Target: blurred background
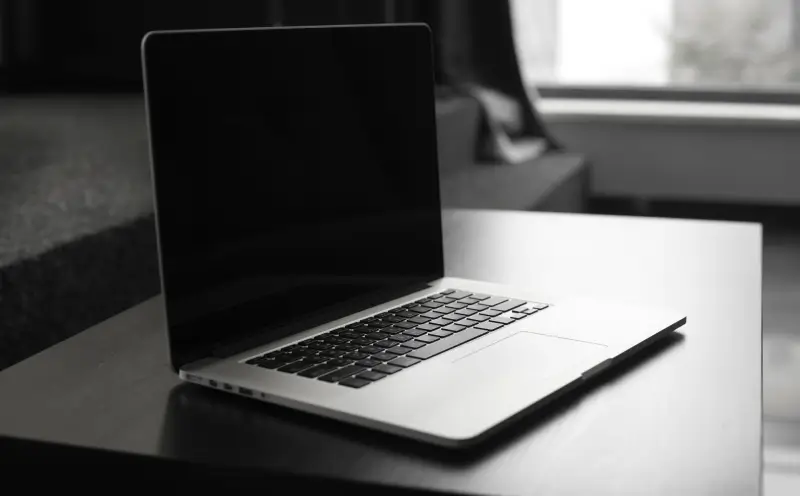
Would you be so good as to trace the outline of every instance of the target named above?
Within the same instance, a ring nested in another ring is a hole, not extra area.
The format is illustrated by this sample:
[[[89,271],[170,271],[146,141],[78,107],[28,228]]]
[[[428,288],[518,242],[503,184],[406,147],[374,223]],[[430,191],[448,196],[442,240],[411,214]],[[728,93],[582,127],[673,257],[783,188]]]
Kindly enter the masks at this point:
[[[519,0],[484,2],[449,0],[360,0],[317,2],[306,0],[113,0],[0,0],[0,370],[158,293],[158,285],[139,46],[144,32],[160,29],[401,22],[420,21],[431,25],[435,42],[437,117],[442,195],[444,206],[728,220],[759,222],[764,224],[764,392],[765,494],[800,494],[800,243],[800,5],[800,0]]]

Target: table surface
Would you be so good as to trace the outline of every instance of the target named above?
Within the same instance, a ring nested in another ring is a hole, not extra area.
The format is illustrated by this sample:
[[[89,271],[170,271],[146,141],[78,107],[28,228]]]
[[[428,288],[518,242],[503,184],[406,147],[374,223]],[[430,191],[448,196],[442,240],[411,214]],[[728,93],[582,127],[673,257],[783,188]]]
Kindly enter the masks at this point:
[[[686,314],[689,322],[677,333],[584,389],[557,402],[539,414],[524,418],[485,444],[469,452],[448,451],[182,383],[169,370],[164,333],[164,317],[158,296],[0,373],[0,435],[57,442],[167,458],[284,471],[451,492],[511,494],[757,494],[760,486],[761,446],[761,227],[754,224],[519,212],[449,211],[444,214],[447,275],[525,286],[551,302],[567,296],[587,296],[632,303],[673,306]]]

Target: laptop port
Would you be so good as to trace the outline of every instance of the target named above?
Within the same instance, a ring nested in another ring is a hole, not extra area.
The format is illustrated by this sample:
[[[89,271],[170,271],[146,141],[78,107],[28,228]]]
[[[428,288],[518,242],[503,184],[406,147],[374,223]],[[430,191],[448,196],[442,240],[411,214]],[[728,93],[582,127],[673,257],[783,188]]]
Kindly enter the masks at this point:
[[[233,387],[229,384],[223,384],[223,388],[228,391],[232,391],[233,389]]]
[[[249,396],[253,396],[253,391],[247,388],[241,387],[239,387],[238,390],[239,393],[243,395]]]
[[[209,380],[209,385],[216,388],[218,385],[217,381],[213,380]]]

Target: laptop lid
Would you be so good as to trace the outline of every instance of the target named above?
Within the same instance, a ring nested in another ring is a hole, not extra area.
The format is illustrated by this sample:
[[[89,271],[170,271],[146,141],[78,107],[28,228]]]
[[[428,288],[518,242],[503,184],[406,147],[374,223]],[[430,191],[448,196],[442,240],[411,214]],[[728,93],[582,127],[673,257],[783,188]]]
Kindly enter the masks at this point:
[[[360,26],[153,32],[142,42],[162,289],[165,300],[171,360],[174,368],[211,355],[218,348],[256,338],[255,346],[379,303],[383,298],[444,276],[430,32],[425,25]]]

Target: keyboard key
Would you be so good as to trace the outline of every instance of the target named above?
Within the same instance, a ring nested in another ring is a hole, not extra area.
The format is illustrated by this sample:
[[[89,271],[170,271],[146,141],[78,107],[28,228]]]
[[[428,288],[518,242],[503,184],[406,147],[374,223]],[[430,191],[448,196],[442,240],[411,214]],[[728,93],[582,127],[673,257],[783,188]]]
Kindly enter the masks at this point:
[[[374,346],[364,346],[366,347],[357,348],[358,351],[362,353],[372,354],[381,352],[384,349]]]
[[[348,352],[357,350],[359,348],[357,345],[347,344],[340,344],[342,345],[337,345],[333,348],[336,350]]]
[[[450,325],[451,321],[445,319],[439,318],[440,319],[432,320],[427,324],[441,326]]]
[[[418,324],[423,324],[427,323],[431,319],[420,316],[416,317],[408,320],[408,322]]]
[[[434,311],[431,311],[424,314],[420,314],[419,317],[423,317],[429,319],[436,319],[440,317],[440,314]]]
[[[522,300],[512,299],[498,305],[494,306],[494,310],[505,312],[513,309],[525,304],[526,302]]]
[[[526,308],[523,312],[527,315],[531,315],[538,312],[539,310],[535,308],[531,307],[532,308]]]
[[[326,338],[325,337],[324,342],[335,345],[338,344],[342,344],[347,343],[348,339],[336,336],[330,336]]]
[[[366,371],[356,376],[356,378],[370,381],[375,382],[385,377],[387,375],[379,372],[371,371]]]
[[[278,361],[274,359],[264,359],[257,362],[254,364],[262,368],[269,369],[276,369],[279,367],[286,365],[286,362]]]
[[[392,335],[397,334],[405,331],[406,330],[401,328],[395,327],[387,327],[382,330],[382,332],[387,333],[385,334]]]
[[[548,308],[549,306],[548,304],[540,303],[536,303],[534,302],[530,305],[534,308],[538,310],[542,310]]]
[[[448,297],[456,299],[461,299],[467,297],[471,295],[471,293],[463,291],[458,290],[448,294]]]
[[[448,289],[441,291],[440,294],[445,295],[449,295],[455,292],[455,290],[451,289]]]
[[[477,322],[483,322],[490,319],[489,318],[489,317],[479,314],[475,314],[473,315],[468,317],[469,320]]]
[[[344,353],[343,351],[339,350],[325,350],[320,352],[319,351],[318,356],[323,357],[333,358],[337,358],[341,357]]]
[[[495,306],[508,300],[507,298],[495,297],[490,297],[489,299],[483,300],[482,299],[481,304],[491,307]]]
[[[395,366],[386,364],[382,364],[373,368],[373,371],[376,371],[385,374],[392,374],[401,370],[403,369],[400,367]]]
[[[462,331],[466,327],[459,324],[454,323],[444,327],[440,330],[448,331],[452,333],[454,333]]]
[[[524,318],[528,316],[527,314],[523,313],[518,313],[514,312],[509,315],[510,318],[515,320],[519,320]]]
[[[473,315],[477,313],[479,313],[475,310],[471,310],[466,308],[455,311],[454,313],[458,315],[469,316]]]
[[[360,360],[354,363],[357,365],[359,365],[367,368],[371,368],[379,365],[383,362],[377,361],[379,360],[367,359],[363,359],[365,360]]]
[[[410,329],[416,327],[416,324],[408,322],[400,322],[402,323],[395,324],[394,327],[396,327],[404,329]]]
[[[385,319],[386,317],[390,317],[391,315],[390,313],[386,312],[379,314],[376,316],[381,319]]]
[[[481,312],[481,315],[492,317],[497,316],[502,314],[503,313],[495,310],[489,309],[490,310],[485,310]]]
[[[332,359],[327,362],[327,364],[332,365],[339,367],[346,365],[352,364],[352,360],[347,359],[343,358],[335,358],[337,359]]]
[[[422,306],[425,307],[432,309],[438,308],[444,305],[442,303],[438,303],[434,301],[430,301],[428,302],[423,304]]]
[[[469,305],[467,308],[471,310],[480,311],[478,312],[483,311],[489,309],[487,308],[490,308],[485,305],[479,304],[472,304],[474,305]]]
[[[396,356],[391,354],[384,352],[381,353],[373,354],[371,358],[374,360],[378,360],[382,362],[384,362],[392,359]]]
[[[428,335],[424,336],[422,336],[416,339],[419,341],[426,343],[432,343],[439,340],[438,339],[438,338]]]
[[[476,293],[475,293],[469,297],[480,301],[482,301],[487,299],[491,297],[488,295]]]
[[[420,348],[426,345],[426,343],[421,342],[414,340],[416,341],[409,341],[403,344],[402,346],[407,348],[416,349]]]
[[[391,316],[393,317],[387,317],[382,320],[385,320],[387,322],[394,323],[398,323],[403,321],[403,319],[402,318]]]
[[[392,365],[399,367],[406,368],[413,366],[421,361],[418,359],[405,357],[401,357],[388,363]]]
[[[430,326],[433,328],[429,329],[423,329],[417,328],[405,331],[404,334],[415,337],[420,336],[425,334],[430,330],[434,330],[438,328]]]
[[[487,331],[475,328],[470,328],[448,338],[443,339],[438,342],[419,349],[412,352],[407,355],[408,357],[422,359],[427,359],[449,350],[455,347],[489,333]]]
[[[372,323],[378,320],[378,319],[374,317],[372,317],[364,319],[360,322],[369,323],[367,324]]]
[[[274,360],[282,362],[287,363],[297,360],[302,357],[296,356],[294,356],[288,353],[282,353],[273,357]]]
[[[416,316],[418,314],[406,311],[401,311],[396,314],[397,316],[405,318],[412,318]]]
[[[441,338],[447,337],[451,335],[452,335],[452,333],[444,330],[439,330],[429,333],[430,336],[433,336]]]
[[[437,329],[442,326],[440,325],[435,325],[428,323],[429,324],[424,324],[417,327],[415,330],[418,330],[426,332],[432,331]],[[408,332],[406,334],[414,335]],[[420,334],[415,334],[418,335],[422,335]]]
[[[361,334],[350,331],[342,333],[338,336],[340,336],[347,339],[357,339],[361,337]]]
[[[337,369],[338,366],[325,363],[305,370],[299,373],[298,375],[303,377],[314,378],[318,377],[322,375],[330,372]]]
[[[383,321],[384,320],[379,320],[374,322],[370,323],[369,328],[374,329],[378,331],[383,328],[388,326],[392,324],[391,323]]]
[[[499,316],[501,317],[494,317],[489,320],[492,322],[503,324],[509,324],[514,322],[514,319],[507,317]]]
[[[471,305],[479,302],[473,298],[465,298],[461,300],[458,302],[466,305]]]
[[[312,339],[306,339],[308,340],[301,341],[299,344],[303,346],[307,346],[307,345],[312,343],[315,341]],[[330,331],[333,332],[335,331]]]
[[[319,350],[323,350],[332,349],[334,345],[322,342],[316,342],[309,345],[308,348]]]
[[[355,339],[350,342],[353,344],[364,346],[370,345],[376,340],[366,338],[363,338],[359,339]]]
[[[401,342],[405,342],[412,339],[412,336],[410,336],[403,334],[397,334],[399,335],[394,335],[389,338],[391,340]]]
[[[386,352],[391,354],[398,355],[403,355],[412,351],[414,349],[403,346],[397,346],[395,347],[387,350]]]
[[[380,347],[381,349],[390,348],[397,345],[397,342],[392,340],[383,340],[375,343],[373,344],[377,347]]]
[[[284,366],[277,369],[278,371],[290,373],[296,373],[316,365],[316,363],[311,361],[301,360]]]
[[[372,381],[355,377],[351,377],[340,382],[338,384],[342,385],[356,389],[360,388],[372,383]]]
[[[449,297],[444,296],[446,297],[441,297],[434,300],[435,302],[445,304],[445,305],[453,302],[456,301],[458,301],[454,299]]]
[[[444,315],[442,318],[449,321],[454,322],[460,320],[465,317],[463,315],[451,314],[447,315]]]
[[[361,372],[365,370],[365,368],[360,366],[355,365],[351,365],[322,376],[318,379],[327,382],[337,382],[342,380],[350,376]]]
[[[385,339],[389,337],[389,334],[387,334],[379,332],[373,332],[368,334],[364,337],[369,338],[375,340],[381,340]]]
[[[430,309],[426,307],[422,306],[416,306],[409,309],[410,312],[414,312],[416,314],[422,314],[426,313],[431,310]]]
[[[459,310],[467,307],[469,305],[460,302],[456,302],[447,305],[446,308],[449,308],[455,310]]]
[[[353,322],[355,323],[351,323],[345,326],[346,328],[351,329],[359,327],[363,325],[363,323],[361,322]]]
[[[352,352],[347,354],[342,357],[350,360],[361,360],[365,359],[369,357],[369,355],[365,353],[356,352]]]
[[[502,324],[493,322],[485,322],[478,324],[473,328],[489,331],[493,331],[503,326]]]
[[[454,311],[456,309],[450,308],[448,306],[444,306],[433,310],[433,312],[437,312],[440,316],[448,314]]]

